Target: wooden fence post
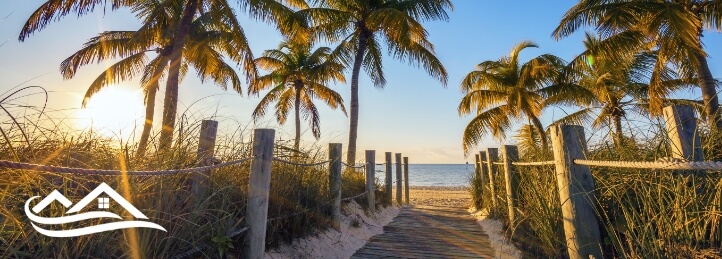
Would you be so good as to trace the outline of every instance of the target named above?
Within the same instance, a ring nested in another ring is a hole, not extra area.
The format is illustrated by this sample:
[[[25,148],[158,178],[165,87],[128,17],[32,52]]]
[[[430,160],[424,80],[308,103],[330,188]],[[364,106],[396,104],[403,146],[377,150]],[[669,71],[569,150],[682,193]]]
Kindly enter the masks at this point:
[[[409,167],[408,161],[408,157],[403,157],[404,168],[403,169],[404,177],[403,175],[404,180],[405,192],[405,202],[408,206],[409,202],[410,204],[409,199],[409,172],[408,165]]]
[[[693,161],[704,161],[700,136],[697,130],[696,120],[693,108],[685,105],[674,105],[672,106],[668,106],[663,109],[667,134],[670,140],[671,148],[673,157]]]
[[[213,120],[203,120],[201,126],[197,154],[197,161],[200,166],[209,166],[213,164],[215,143],[217,134],[218,122]],[[193,173],[192,178],[192,192],[197,202],[205,198],[208,190],[209,180],[211,172],[209,171],[197,172]]]
[[[265,251],[266,231],[269,200],[270,178],[271,180],[275,132],[273,129],[255,129],[253,140],[253,154],[254,158],[251,164],[251,172],[249,181],[248,198],[246,217],[249,226],[248,237],[248,258],[255,259],[259,259],[264,257]]]
[[[476,208],[477,209],[481,209],[483,205],[482,203],[483,199],[484,188],[484,178],[481,172],[482,172],[482,168],[483,164],[481,163],[480,154],[475,154],[475,158],[474,173],[476,180],[476,182],[481,184],[480,187],[482,187],[478,190],[479,192],[480,197],[478,200],[474,200],[474,204],[473,204]]]
[[[341,179],[342,163],[341,159],[342,153],[342,144],[338,143],[329,143],[329,157],[330,163],[329,186],[331,194],[334,199],[332,209],[332,227],[337,230],[340,230],[340,219],[341,213],[340,209],[342,192],[341,185]]]
[[[402,205],[402,185],[403,182],[402,177],[402,155],[401,153],[397,153],[395,154],[396,166],[396,200],[399,205]]]
[[[603,258],[601,250],[600,231],[594,208],[596,201],[594,194],[595,183],[588,166],[575,164],[574,159],[585,159],[587,150],[583,126],[567,125],[552,125],[551,132],[557,182],[562,210],[563,223],[570,259],[586,259],[592,256],[596,258]]]
[[[479,180],[481,184],[482,192],[481,206],[482,207],[476,208],[480,210],[484,207],[488,207],[490,205],[488,204],[483,204],[484,201],[483,198],[486,193],[491,193],[491,191],[488,185],[489,182],[487,178],[488,173],[487,172],[487,167],[484,166],[484,161],[486,157],[486,151],[480,151],[478,155],[479,155]]]
[[[366,162],[366,194],[367,202],[369,207],[373,212],[375,209],[375,189],[376,191],[375,180],[375,150],[366,150],[365,156]]]
[[[512,163],[513,162],[517,162],[519,159],[518,150],[516,146],[510,145],[503,145],[501,149],[503,156],[504,171],[506,187],[508,210],[510,224],[513,226],[515,223],[515,208],[517,201],[517,193],[519,186],[519,176]]]
[[[390,204],[392,203],[392,182],[393,184],[392,177],[392,153],[390,152],[385,152],[385,182],[386,186],[385,187],[386,193],[384,198],[387,203]]]
[[[495,177],[497,174],[493,163],[497,161],[498,153],[498,148],[488,148],[486,154],[487,170],[490,182],[490,191],[492,198],[492,204],[493,206],[490,212],[492,212],[498,209],[498,203],[496,194],[495,190],[494,181]]]

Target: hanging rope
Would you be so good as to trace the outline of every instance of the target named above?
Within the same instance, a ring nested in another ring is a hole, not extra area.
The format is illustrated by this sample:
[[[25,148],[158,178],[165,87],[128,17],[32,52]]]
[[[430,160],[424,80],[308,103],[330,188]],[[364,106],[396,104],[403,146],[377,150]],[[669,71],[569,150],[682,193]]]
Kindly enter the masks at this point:
[[[519,166],[535,166],[550,165],[554,165],[555,161],[542,161],[538,162],[512,162],[512,165]]]
[[[331,162],[331,160],[322,161],[322,162],[306,164],[307,163],[298,163],[285,160],[278,158],[273,158],[273,160],[279,162],[292,165],[303,166],[315,166],[325,164]]]
[[[201,172],[245,162],[254,159],[253,157],[241,159],[227,162],[209,166],[181,169],[175,169],[156,171],[131,171],[111,170],[95,169],[73,168],[57,166],[51,166],[0,160],[0,168],[18,169],[27,170],[48,172],[57,173],[85,174],[88,175],[121,175],[125,174],[129,175],[146,176],[172,175],[177,174]]]
[[[669,161],[643,161],[639,162],[633,161],[597,161],[591,160],[575,159],[574,163],[579,165],[596,166],[618,168],[652,169],[675,170],[722,170],[722,161],[715,161],[701,162],[691,161],[685,162]]]

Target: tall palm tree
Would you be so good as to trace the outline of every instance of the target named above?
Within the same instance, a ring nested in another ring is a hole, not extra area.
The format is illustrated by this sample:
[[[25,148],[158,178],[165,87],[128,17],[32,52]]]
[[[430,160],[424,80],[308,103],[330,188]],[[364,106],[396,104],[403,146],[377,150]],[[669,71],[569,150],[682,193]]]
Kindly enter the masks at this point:
[[[187,45],[188,35],[192,33],[192,23],[195,17],[213,10],[222,10],[226,25],[232,28],[244,41],[237,42],[235,48],[242,60],[237,61],[245,72],[247,81],[251,83],[256,74],[253,57],[242,29],[227,1],[223,0],[164,0],[182,10],[177,18],[178,22],[168,28],[174,31],[172,39],[167,47],[169,63],[168,67],[164,101],[163,118],[160,140],[160,148],[167,148],[171,146],[175,125],[178,97],[178,87],[181,73],[184,72],[183,52],[189,52],[194,51]],[[303,20],[299,19],[293,10],[308,7],[304,0],[284,0],[280,2],[275,0],[237,0],[242,10],[252,17],[268,22],[274,23],[279,31],[286,35],[297,35],[301,37],[307,37],[308,31]],[[23,41],[31,34],[44,28],[50,21],[59,19],[70,13],[82,15],[92,12],[98,6],[105,6],[109,2],[103,0],[48,0],[35,11],[28,20],[20,33],[19,40]],[[142,0],[112,0],[110,3],[113,9],[137,5]]]
[[[70,56],[61,63],[60,69],[65,79],[73,78],[81,66],[93,63],[99,63],[109,59],[121,58],[121,60],[110,66],[93,81],[86,92],[82,105],[84,107],[92,96],[103,88],[141,75],[141,86],[144,90],[146,107],[144,125],[137,153],[142,156],[146,149],[153,122],[156,94],[159,88],[159,83],[166,73],[169,61],[170,49],[174,35],[171,29],[177,22],[181,9],[170,1],[147,0],[139,2],[132,10],[145,23],[138,31],[106,31],[86,42],[83,48]],[[235,33],[232,25],[228,25],[227,20],[236,18],[235,16],[218,19],[229,13],[217,8],[195,18],[191,25],[191,32],[189,36],[182,66],[184,71],[190,66],[195,68],[202,80],[210,79],[226,90],[229,83],[236,92],[243,93],[239,77],[232,66],[225,62],[224,56],[233,61],[243,62],[244,57],[235,49],[245,41],[243,35]],[[149,61],[148,52],[156,52],[156,56]]]
[[[347,65],[353,57],[351,82],[350,125],[347,158],[347,163],[355,164],[358,129],[359,107],[358,84],[359,76],[362,66],[373,82],[375,87],[382,88],[386,82],[382,62],[382,50],[381,41],[385,42],[390,54],[397,59],[405,60],[417,66],[421,66],[432,76],[446,85],[448,75],[440,61],[436,58],[433,45],[427,40],[428,34],[419,21],[442,20],[448,20],[447,9],[453,9],[451,0],[368,0],[358,1],[336,0],[317,0],[321,6],[317,8],[310,8],[299,12],[315,22],[316,36],[333,41],[340,40],[347,52],[341,58]]]
[[[537,132],[544,132],[544,128],[539,118],[545,106],[545,99],[553,95],[562,95],[570,90],[565,90],[561,84],[557,84],[561,68],[564,64],[563,60],[553,55],[545,54],[536,57],[524,63],[520,63],[519,55],[522,50],[538,46],[532,42],[524,41],[513,47],[509,56],[505,56],[495,61],[485,61],[477,65],[476,69],[465,76],[461,84],[462,91],[465,95],[462,99],[458,108],[460,116],[472,113],[477,114],[466,126],[463,137],[463,149],[466,154],[485,136],[490,134],[498,139],[504,139],[513,122],[525,119],[533,125]],[[546,135],[541,135],[540,139],[544,148],[548,147]]]
[[[318,99],[324,102],[333,109],[340,108],[346,115],[346,111],[341,95],[331,89],[325,85],[330,81],[345,83],[345,78],[343,74],[343,65],[331,58],[332,50],[327,47],[321,47],[311,51],[310,43],[297,43],[285,41],[280,44],[279,49],[266,50],[261,57],[255,60],[258,67],[270,71],[268,75],[260,76],[249,88],[249,93],[257,93],[270,88],[269,92],[263,97],[251,116],[256,120],[264,116],[267,108],[272,102],[276,102],[276,108],[275,117],[280,124],[284,124],[292,105],[295,112],[295,137],[294,148],[299,151],[301,130],[301,112],[309,121],[313,135],[317,140],[320,136],[320,117],[313,99]]]
[[[664,87],[664,82],[668,78],[663,71],[671,64],[677,67],[680,78],[696,78],[700,89],[705,107],[705,113],[708,124],[722,129],[722,120],[719,113],[719,101],[717,95],[716,84],[709,68],[701,40],[705,30],[721,31],[722,25],[722,1],[683,0],[679,1],[639,0],[582,0],[566,13],[553,33],[556,39],[568,36],[583,26],[594,26],[600,34],[613,39],[604,47],[605,51],[630,55],[637,51],[651,47],[659,54],[651,77],[649,90],[651,110],[655,115],[661,113],[663,99],[668,91]]]

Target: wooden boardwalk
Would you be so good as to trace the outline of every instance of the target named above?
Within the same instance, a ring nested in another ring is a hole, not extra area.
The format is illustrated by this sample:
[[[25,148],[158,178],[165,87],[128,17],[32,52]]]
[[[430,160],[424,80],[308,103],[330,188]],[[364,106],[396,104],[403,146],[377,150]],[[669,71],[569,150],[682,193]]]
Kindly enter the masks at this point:
[[[410,206],[402,208],[397,217],[384,228],[384,233],[371,238],[367,244],[356,252],[351,258],[493,258],[494,251],[491,247],[487,236],[463,207]]]

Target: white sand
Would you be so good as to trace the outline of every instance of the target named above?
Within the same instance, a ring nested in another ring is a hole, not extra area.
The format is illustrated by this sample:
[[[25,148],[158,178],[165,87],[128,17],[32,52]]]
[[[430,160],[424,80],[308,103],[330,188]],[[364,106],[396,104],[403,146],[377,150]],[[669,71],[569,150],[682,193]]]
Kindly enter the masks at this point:
[[[385,208],[371,215],[367,215],[360,205],[353,201],[342,208],[341,227],[341,232],[330,229],[316,236],[311,236],[295,241],[291,244],[285,244],[278,248],[267,252],[264,258],[327,258],[331,259],[340,258],[349,258],[355,251],[364,246],[372,236],[383,233],[383,227],[389,223],[398,215],[399,209],[394,206]],[[353,226],[354,222],[358,223],[358,226]]]
[[[493,219],[487,218],[488,214],[487,209],[477,210],[473,207],[468,210],[477,220],[477,222],[488,236],[493,249],[495,250],[495,258],[506,259],[517,259],[521,258],[521,254],[519,250],[505,238],[502,225],[500,221]]]

